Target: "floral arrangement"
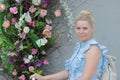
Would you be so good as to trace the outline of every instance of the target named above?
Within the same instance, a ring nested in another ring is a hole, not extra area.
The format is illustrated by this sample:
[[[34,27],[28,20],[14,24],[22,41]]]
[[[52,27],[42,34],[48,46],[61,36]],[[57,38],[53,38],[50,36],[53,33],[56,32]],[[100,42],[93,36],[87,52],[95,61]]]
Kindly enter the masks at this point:
[[[55,33],[54,25],[57,25],[52,22],[52,19],[56,19],[61,16],[61,10],[59,9],[52,10],[52,6],[53,7],[55,6],[51,3],[55,1],[49,0],[1,0],[0,5],[0,18],[1,16],[0,23],[0,53],[4,68],[5,68],[10,75],[12,75],[13,79],[14,80],[29,80],[29,76],[34,73],[43,74],[43,70],[41,68],[42,65],[48,65],[49,63],[45,56],[46,55],[46,51],[53,45],[56,38],[57,37]]]

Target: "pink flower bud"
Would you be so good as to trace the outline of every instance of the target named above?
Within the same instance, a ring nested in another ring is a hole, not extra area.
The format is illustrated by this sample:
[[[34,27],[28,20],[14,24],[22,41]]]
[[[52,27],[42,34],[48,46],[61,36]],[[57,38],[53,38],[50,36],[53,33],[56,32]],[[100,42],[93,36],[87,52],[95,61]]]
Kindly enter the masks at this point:
[[[38,51],[37,50],[33,48],[32,50],[31,48],[31,54],[35,55],[35,53],[36,55]]]
[[[14,45],[15,45],[19,44],[19,40],[15,41]]]
[[[12,74],[14,75],[12,76],[15,76],[17,75],[17,72],[15,68]]]
[[[62,16],[61,15],[61,11],[60,10],[56,10],[54,13],[56,17]]]
[[[31,71],[35,70],[33,66],[29,66],[29,71]]]

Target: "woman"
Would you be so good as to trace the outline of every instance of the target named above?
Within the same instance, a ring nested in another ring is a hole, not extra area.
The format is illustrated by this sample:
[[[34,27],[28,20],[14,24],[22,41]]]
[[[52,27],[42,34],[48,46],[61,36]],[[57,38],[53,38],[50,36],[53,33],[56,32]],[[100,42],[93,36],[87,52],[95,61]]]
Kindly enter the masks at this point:
[[[105,66],[104,66],[107,62],[107,60],[105,56],[105,52],[107,51],[106,47],[105,47],[101,45],[93,38],[94,26],[94,19],[91,12],[87,11],[88,10],[85,10],[81,11],[79,16],[76,19],[75,25],[76,27],[75,26],[76,33],[80,42],[77,42],[74,53],[72,57],[66,61],[66,65],[65,63],[66,69],[63,71],[59,72],[55,74],[43,76],[36,74],[31,75],[30,79],[31,78],[34,78],[38,80],[68,80],[66,79],[71,80],[99,80],[96,75],[96,71],[100,74],[102,74],[104,72],[105,68]]]

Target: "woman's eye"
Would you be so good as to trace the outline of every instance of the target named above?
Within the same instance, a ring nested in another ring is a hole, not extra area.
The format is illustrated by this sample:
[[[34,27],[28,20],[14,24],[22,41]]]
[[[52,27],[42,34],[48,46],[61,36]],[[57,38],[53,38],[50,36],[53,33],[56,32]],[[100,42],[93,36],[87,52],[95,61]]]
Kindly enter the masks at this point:
[[[80,29],[78,26],[76,29]]]
[[[89,28],[85,27],[83,29],[85,30]]]

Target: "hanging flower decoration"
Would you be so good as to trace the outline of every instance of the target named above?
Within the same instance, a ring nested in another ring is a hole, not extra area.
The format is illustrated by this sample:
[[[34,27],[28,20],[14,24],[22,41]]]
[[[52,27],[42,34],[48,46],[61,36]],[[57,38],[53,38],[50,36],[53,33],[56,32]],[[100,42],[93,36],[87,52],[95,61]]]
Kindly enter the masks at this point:
[[[61,16],[61,10],[57,9],[53,11],[54,10],[49,10],[51,9],[49,5],[52,4],[51,1],[52,0],[2,0],[4,1],[0,3],[0,13],[3,15],[0,22],[0,40],[1,52],[4,53],[1,57],[2,58],[4,67],[13,78],[15,80],[29,80],[29,76],[34,73],[43,74],[43,70],[41,68],[42,65],[49,65],[49,62],[45,56],[46,52],[53,44],[57,36],[56,36],[54,28],[53,29],[54,24],[52,23],[52,19],[55,19]],[[53,18],[50,17],[51,15],[55,17]]]

